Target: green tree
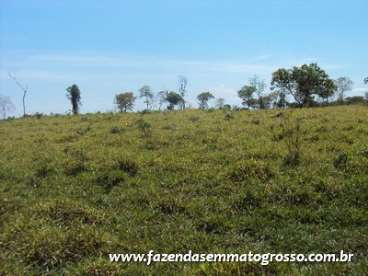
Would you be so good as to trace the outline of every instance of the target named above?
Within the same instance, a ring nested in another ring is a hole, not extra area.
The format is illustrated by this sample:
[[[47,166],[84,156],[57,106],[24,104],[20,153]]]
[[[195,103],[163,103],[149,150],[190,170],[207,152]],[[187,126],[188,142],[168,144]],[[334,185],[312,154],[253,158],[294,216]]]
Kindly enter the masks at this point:
[[[214,96],[209,92],[202,92],[204,93],[200,93],[197,97],[198,102],[199,100],[199,108],[202,109],[207,109],[208,107],[208,102],[209,100],[214,98]]]
[[[254,108],[257,103],[257,101],[254,97],[254,94],[257,90],[257,88],[253,86],[249,85],[245,85],[238,91],[238,95],[242,100],[242,104],[247,106],[249,108]]]
[[[116,95],[115,98],[115,103],[117,106],[120,112],[127,112],[128,110],[132,110],[134,105],[134,102],[136,98],[132,92],[124,92],[126,93],[121,93]]]
[[[66,89],[67,93],[67,98],[71,101],[72,107],[72,111],[74,115],[78,114],[81,103],[81,95],[79,87],[75,84],[74,84]]]
[[[288,94],[292,95],[298,106],[311,106],[314,102],[314,95],[318,96],[323,99],[327,99],[333,95],[336,90],[335,82],[331,79],[330,79],[326,72],[320,68],[317,64],[313,63],[308,65],[303,65],[299,67],[294,67],[291,69],[279,69],[273,73],[271,83],[273,88]]]
[[[343,102],[345,97],[345,93],[348,91],[351,91],[353,86],[353,82],[350,78],[346,77],[339,77],[335,82],[336,89],[337,93],[337,99],[339,102]]]
[[[173,110],[177,104],[182,104],[183,100],[182,96],[179,94],[175,92],[171,91],[172,92],[168,92],[166,96],[166,100],[169,104],[168,108],[169,110]]]
[[[146,108],[147,110],[150,109],[150,105],[151,107],[153,102],[154,96],[151,90],[150,86],[146,85],[143,85],[139,90],[141,99],[142,98],[144,98],[144,103],[146,104]]]

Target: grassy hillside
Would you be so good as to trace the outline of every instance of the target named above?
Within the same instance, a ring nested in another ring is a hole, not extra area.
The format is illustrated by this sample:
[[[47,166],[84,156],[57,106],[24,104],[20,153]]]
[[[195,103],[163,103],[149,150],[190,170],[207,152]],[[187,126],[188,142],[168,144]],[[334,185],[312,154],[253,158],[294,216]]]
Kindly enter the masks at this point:
[[[29,118],[0,122],[0,274],[56,274],[107,275],[125,272],[135,274],[144,272],[164,275],[168,273],[200,274],[245,273],[330,274],[360,274],[367,271],[368,235],[368,108],[363,106],[344,106],[315,109],[223,112],[191,110],[180,112],[137,114],[101,114],[63,117]],[[265,266],[250,263],[174,264],[110,264],[107,253],[146,253],[151,249],[161,253],[175,253],[187,251],[221,253],[267,252],[282,253],[333,253],[342,250],[356,254],[353,264],[297,264],[275,263]]]

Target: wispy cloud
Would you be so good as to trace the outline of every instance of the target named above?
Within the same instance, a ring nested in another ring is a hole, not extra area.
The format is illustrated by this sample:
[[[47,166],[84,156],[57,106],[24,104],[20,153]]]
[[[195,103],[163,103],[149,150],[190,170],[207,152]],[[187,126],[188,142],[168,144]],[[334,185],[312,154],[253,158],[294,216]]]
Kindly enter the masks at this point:
[[[163,57],[131,56],[119,54],[89,53],[85,54],[75,53],[56,53],[42,54],[32,53],[21,58],[14,58],[11,56],[3,60],[3,70],[6,69],[21,71],[29,73],[28,77],[32,79],[45,79],[48,77],[51,79],[58,79],[57,74],[64,75],[67,71],[76,72],[90,72],[109,69],[112,70],[123,70],[134,73],[138,71],[144,73],[149,72],[153,73],[158,72],[178,72],[215,73],[213,72],[222,73],[257,74],[263,75],[268,74],[280,67],[288,67],[305,63],[316,62],[318,58],[304,58],[284,60],[283,62],[273,61],[271,55],[262,55],[244,60],[235,61],[219,60],[204,60],[182,59]],[[342,67],[341,65],[331,64],[324,64],[324,68],[329,69],[338,69]]]

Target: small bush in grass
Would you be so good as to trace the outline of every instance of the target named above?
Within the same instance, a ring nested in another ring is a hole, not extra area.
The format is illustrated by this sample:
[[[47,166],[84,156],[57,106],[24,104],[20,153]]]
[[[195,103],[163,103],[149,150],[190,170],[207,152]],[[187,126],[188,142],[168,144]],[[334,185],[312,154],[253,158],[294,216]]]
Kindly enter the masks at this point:
[[[338,154],[335,159],[333,164],[336,169],[342,169],[346,167],[348,159],[348,155],[346,153],[342,152]]]
[[[91,130],[91,126],[86,126],[88,127],[82,127],[80,128],[76,131],[78,135],[82,135],[80,136],[84,135]]]
[[[34,164],[34,166],[35,176],[41,178],[45,178],[56,171],[55,164],[52,163],[51,160],[36,160]]]
[[[176,128],[177,128],[175,124],[166,124],[168,125],[164,125],[162,128],[162,129],[167,130],[176,130]]]
[[[66,232],[59,229],[52,229],[44,228],[37,231],[27,234],[25,242],[23,254],[25,254],[25,259],[28,264],[32,266],[36,266],[40,268],[44,271],[59,267],[68,263],[76,263],[86,256],[92,257],[101,254],[101,248],[104,244],[99,235],[92,230],[85,228],[78,229],[78,232],[70,231]]]
[[[124,130],[124,128],[115,126],[111,128],[110,131],[111,134],[118,134],[123,132]]]
[[[283,163],[285,166],[294,167],[299,165],[300,163],[300,152],[296,150],[289,150],[287,154],[283,159]]]
[[[230,120],[234,118],[233,114],[231,113],[233,112],[226,112],[224,116],[224,120]]]
[[[253,210],[253,209],[261,207],[262,199],[262,198],[255,193],[251,191],[248,190],[239,200],[234,203],[234,207],[239,210]]]
[[[258,179],[262,181],[266,181],[273,177],[274,173],[269,166],[267,166],[264,162],[252,160],[246,160],[237,165],[230,173],[229,176],[232,181],[236,182],[240,182],[251,179],[251,178],[256,179]]]
[[[64,170],[65,174],[71,176],[75,176],[85,171],[87,171],[87,169],[86,165],[83,161],[79,160],[67,159],[64,164]]]
[[[287,153],[283,161],[284,165],[292,167],[300,165],[301,154],[302,140],[302,134],[300,120],[299,118],[295,120],[291,119],[290,115],[288,116],[284,116],[280,117],[281,119],[280,128],[281,126],[282,131],[279,137],[280,139],[284,139],[287,149]]]
[[[183,213],[185,212],[185,208],[179,204],[178,203],[175,199],[171,198],[165,198],[159,201],[157,208],[156,206],[155,209],[157,209],[162,213],[168,215],[172,215],[178,213]]]
[[[259,125],[260,124],[260,120],[258,119],[253,118],[251,121],[252,124]]]
[[[140,130],[143,137],[151,137],[152,135],[152,129],[151,124],[147,122],[142,119],[139,119],[136,123],[138,129]]]
[[[125,181],[126,177],[125,173],[119,170],[112,170],[108,171],[106,170],[97,173],[96,181],[97,185],[98,185],[105,189],[106,192],[110,192],[113,188],[121,184]]]
[[[86,154],[84,150],[80,148],[72,148],[68,147],[64,149],[64,151],[68,156],[64,163],[64,168],[65,174],[72,176],[75,176],[83,172],[88,170],[87,166],[86,164],[88,159]]]
[[[117,160],[117,167],[121,170],[125,172],[130,176],[135,176],[138,172],[139,168],[138,164],[134,161],[124,158],[122,158]]]
[[[198,116],[191,116],[190,115],[189,120],[194,123],[195,122],[199,121],[200,117]]]
[[[85,224],[92,224],[90,225],[100,224],[104,222],[104,217],[95,210],[90,208],[86,206],[82,206],[73,201],[66,200],[58,201],[46,203],[42,203],[35,208],[35,212],[43,216],[48,218],[54,222],[60,225],[69,225],[74,222],[79,222]]]

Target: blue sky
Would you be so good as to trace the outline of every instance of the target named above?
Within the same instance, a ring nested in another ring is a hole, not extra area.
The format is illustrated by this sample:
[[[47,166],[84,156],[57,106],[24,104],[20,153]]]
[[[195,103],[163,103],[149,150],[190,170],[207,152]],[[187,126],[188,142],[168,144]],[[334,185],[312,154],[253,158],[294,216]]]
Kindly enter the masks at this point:
[[[29,112],[51,112],[66,113],[70,108],[64,89],[75,82],[80,86],[82,94],[82,112],[114,110],[113,97],[117,92],[132,91],[136,93],[140,86],[149,83],[155,92],[164,89],[176,89],[178,75],[185,75],[189,80],[188,99],[194,106],[196,93],[210,90],[218,97],[224,97],[229,104],[241,104],[235,92],[255,74],[269,82],[272,72],[280,67],[289,67],[303,63],[318,62],[332,77],[349,76],[355,83],[353,94],[361,94],[368,89],[363,83],[363,78],[368,75],[367,31],[368,27],[368,0],[337,1],[327,0],[259,0],[255,1],[235,0],[188,0],[184,1],[166,0],[105,1],[89,0],[1,0],[0,5],[0,94],[10,96],[17,108],[17,115],[21,113],[21,92],[8,77],[8,71],[30,87],[27,102]],[[137,101],[137,108],[143,107],[142,101]]]

